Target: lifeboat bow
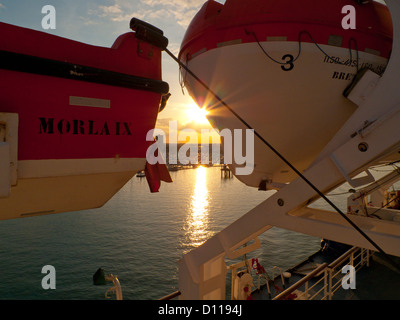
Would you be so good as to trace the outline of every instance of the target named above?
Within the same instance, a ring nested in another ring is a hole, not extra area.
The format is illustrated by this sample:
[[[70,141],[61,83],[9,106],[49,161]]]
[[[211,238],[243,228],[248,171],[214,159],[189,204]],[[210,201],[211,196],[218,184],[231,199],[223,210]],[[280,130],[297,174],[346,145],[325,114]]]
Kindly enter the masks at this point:
[[[375,2],[364,5],[355,4],[357,12],[357,28],[353,30],[343,30],[341,22],[343,18],[342,9],[350,1],[271,1],[241,1],[229,0],[223,5],[211,0],[206,2],[189,26],[182,43],[179,59],[220,98],[224,101],[225,105],[201,85],[192,75],[182,68],[183,83],[197,104],[209,111],[207,116],[212,126],[221,131],[226,128],[244,130],[250,127],[263,138],[300,171],[304,171],[316,158],[322,150],[359,107],[342,93],[365,67],[380,76],[385,69],[392,47],[392,27],[390,15],[385,6]],[[250,186],[259,187],[272,182],[280,184],[292,181],[297,176],[289,166],[282,162],[259,138],[254,141],[254,171],[250,174],[237,175],[238,179]],[[241,166],[233,161],[229,164],[234,172]],[[246,150],[246,141],[243,137],[242,149]]]

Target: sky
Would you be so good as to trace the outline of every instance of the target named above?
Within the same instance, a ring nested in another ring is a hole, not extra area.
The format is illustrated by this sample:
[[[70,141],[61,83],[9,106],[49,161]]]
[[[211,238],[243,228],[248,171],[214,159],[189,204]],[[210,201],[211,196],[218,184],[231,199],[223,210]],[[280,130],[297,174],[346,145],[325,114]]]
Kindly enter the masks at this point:
[[[130,18],[135,17],[145,21],[161,29],[169,41],[168,49],[177,56],[179,51],[180,45],[188,25],[193,17],[206,0],[79,0],[0,0],[0,21],[15,25],[45,32],[82,42],[98,46],[111,47],[116,38],[120,35],[130,31],[129,26]],[[186,90],[182,90],[179,81],[179,69],[177,63],[165,53],[163,53],[162,64],[163,80],[169,83],[171,96],[167,106],[159,115],[157,127],[165,130],[170,120],[177,121],[179,129],[211,129],[204,115],[199,110]],[[41,9],[46,5],[52,5],[56,11],[56,30],[43,30],[41,23],[44,16]]]

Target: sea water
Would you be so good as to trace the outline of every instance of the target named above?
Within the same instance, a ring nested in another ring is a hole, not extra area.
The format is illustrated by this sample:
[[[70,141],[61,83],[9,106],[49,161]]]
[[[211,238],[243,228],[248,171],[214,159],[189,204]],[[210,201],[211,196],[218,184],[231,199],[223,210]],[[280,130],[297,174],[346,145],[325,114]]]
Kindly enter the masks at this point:
[[[182,256],[243,215],[271,195],[272,191],[259,191],[243,184],[234,177],[226,179],[221,178],[220,167],[196,168],[170,172],[174,183],[163,183],[159,193],[150,193],[146,178],[134,177],[107,203],[101,208],[76,212],[0,221],[0,299],[61,299],[98,300],[105,299],[105,291],[113,285],[93,286],[93,275],[100,266],[108,274],[116,275],[121,283],[123,298],[137,300],[158,299],[178,289],[178,261]],[[262,247],[254,253],[267,271],[276,265],[284,270],[295,265],[319,249],[320,239],[274,227],[260,236]],[[56,289],[43,289],[42,281],[46,274],[41,270],[46,264],[55,267]]]

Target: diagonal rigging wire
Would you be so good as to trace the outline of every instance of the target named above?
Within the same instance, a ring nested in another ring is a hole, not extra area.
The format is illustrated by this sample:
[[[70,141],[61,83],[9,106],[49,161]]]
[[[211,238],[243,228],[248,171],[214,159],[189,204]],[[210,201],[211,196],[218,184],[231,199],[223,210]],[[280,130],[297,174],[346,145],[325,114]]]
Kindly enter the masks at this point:
[[[171,52],[165,47],[165,52],[174,60],[188,73],[206,89],[210,93],[225,107],[241,122],[249,129],[253,130],[255,135],[273,152],[286,164],[300,177],[322,198],[337,212],[356,230],[371,244],[395,267],[400,270],[400,269],[392,259],[387,255],[383,249],[379,246],[362,230],[350,219],[330,200],[313,184],[295,167],[282,155],[252,127],[238,114],[222,99],[205,83],[198,77],[183,63]]]

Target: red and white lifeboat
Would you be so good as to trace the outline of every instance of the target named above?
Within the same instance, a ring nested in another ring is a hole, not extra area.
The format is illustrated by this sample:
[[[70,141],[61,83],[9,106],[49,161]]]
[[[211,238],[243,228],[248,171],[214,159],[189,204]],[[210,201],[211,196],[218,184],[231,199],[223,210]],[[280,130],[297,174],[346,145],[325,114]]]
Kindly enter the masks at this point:
[[[146,133],[154,128],[161,102],[168,93],[168,84],[161,80],[161,52],[168,42],[162,31],[132,18],[131,27],[136,31],[126,33],[118,37],[111,48],[93,46],[37,31],[6,24],[0,22],[0,219],[6,219],[44,214],[79,210],[101,206],[119,190],[136,172],[146,167],[146,151],[151,141],[146,141]]]
[[[386,6],[373,1],[360,5],[359,1],[339,0],[307,0],[303,1],[291,0],[226,0],[225,5],[211,0],[206,2],[191,22],[182,43],[179,57],[181,61],[280,153],[300,171],[306,169],[335,134],[356,109],[357,105],[346,98],[343,93],[357,73],[364,68],[368,68],[379,74],[384,72],[392,47],[392,26],[390,14]],[[236,176],[249,186],[259,187],[261,182],[269,181],[280,183],[288,183],[296,176],[291,169],[259,140],[255,138],[254,170],[251,174]],[[182,76],[184,84],[197,104],[209,111],[208,118],[212,126],[219,129],[247,129],[227,108],[223,106],[190,75],[182,68]],[[356,29],[344,29],[341,22],[346,16],[341,10],[348,5],[355,7]],[[233,162],[233,169],[238,166]]]

